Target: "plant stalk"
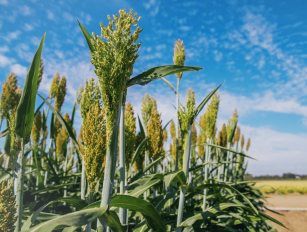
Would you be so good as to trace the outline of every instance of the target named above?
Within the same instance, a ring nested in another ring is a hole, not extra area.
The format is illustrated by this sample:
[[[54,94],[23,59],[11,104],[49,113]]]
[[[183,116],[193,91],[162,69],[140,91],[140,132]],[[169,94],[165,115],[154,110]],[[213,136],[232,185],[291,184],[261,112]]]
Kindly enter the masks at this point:
[[[189,126],[187,134],[185,136],[185,149],[183,159],[183,167],[182,169],[186,177],[188,178],[189,172],[189,161],[191,153],[191,126]],[[182,221],[183,215],[184,205],[186,188],[185,186],[180,188],[180,194],[178,211],[177,220],[177,228],[179,227]],[[179,229],[176,230],[179,231]]]
[[[176,92],[176,106],[177,120],[176,137],[176,154],[175,167],[175,171],[179,170],[178,169],[179,163],[179,140],[180,132],[179,115],[180,97],[179,92],[180,82],[181,78],[177,77]]]
[[[100,206],[103,207],[107,207],[110,201],[112,193],[112,187],[114,183],[115,169],[118,150],[118,135],[120,118],[121,104],[117,107],[116,117],[114,121],[112,122],[113,128],[112,128],[110,141],[107,141],[106,157],[104,173],[101,202]],[[107,230],[107,226],[106,222],[103,218],[102,221],[98,220],[97,225],[97,230],[98,232],[105,231]]]
[[[23,208],[23,195],[24,167],[24,140],[22,137],[21,142],[21,149],[19,153],[18,154],[17,164],[16,173],[16,185],[17,189],[16,194],[16,217],[15,232],[19,232],[21,229],[22,222]]]
[[[126,192],[126,182],[125,157],[125,104],[123,101],[121,108],[120,116],[119,133],[119,160],[120,180],[120,194],[125,194]],[[127,210],[123,208],[119,208],[119,217],[122,224],[125,225],[127,224]]]

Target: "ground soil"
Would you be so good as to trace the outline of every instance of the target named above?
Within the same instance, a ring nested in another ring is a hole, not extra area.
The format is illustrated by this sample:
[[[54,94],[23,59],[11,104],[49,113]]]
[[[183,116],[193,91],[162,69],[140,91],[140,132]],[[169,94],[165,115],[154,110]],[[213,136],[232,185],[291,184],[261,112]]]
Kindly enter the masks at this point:
[[[283,215],[278,215],[271,213],[267,213],[282,222],[288,229],[285,229],[279,226],[274,226],[278,232],[284,232],[288,231],[295,232],[307,232],[307,195],[271,195],[267,197],[267,206],[274,209],[278,209],[276,210]],[[305,211],[302,210],[305,209]]]

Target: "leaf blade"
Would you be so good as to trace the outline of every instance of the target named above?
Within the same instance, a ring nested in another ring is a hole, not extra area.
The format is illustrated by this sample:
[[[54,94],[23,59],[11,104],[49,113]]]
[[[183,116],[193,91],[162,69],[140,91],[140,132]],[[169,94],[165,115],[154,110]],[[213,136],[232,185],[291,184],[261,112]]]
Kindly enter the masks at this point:
[[[135,85],[145,85],[154,80],[160,78],[173,74],[181,72],[192,71],[198,71],[202,68],[198,67],[190,66],[167,65],[163,65],[165,66],[159,66],[151,68],[148,70],[128,80],[127,85],[129,87]]]
[[[15,132],[20,138],[24,138],[25,142],[29,140],[31,132],[32,126],[34,120],[36,96],[38,87],[38,80],[40,72],[41,60],[41,56],[45,39],[46,34],[44,34],[42,38],[39,46],[34,56],[29,70],[26,79],[23,92],[17,108],[16,117],[16,127]]]

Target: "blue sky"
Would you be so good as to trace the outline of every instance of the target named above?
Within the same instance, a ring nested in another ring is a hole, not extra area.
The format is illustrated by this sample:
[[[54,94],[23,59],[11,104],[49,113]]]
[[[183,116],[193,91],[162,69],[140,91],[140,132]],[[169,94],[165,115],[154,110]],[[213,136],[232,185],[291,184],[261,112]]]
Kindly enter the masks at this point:
[[[279,174],[285,172],[307,173],[307,21],[306,17],[307,2],[303,0],[281,1],[270,0],[256,1],[183,1],[179,0],[119,1],[92,0],[84,1],[69,0],[63,1],[33,1],[0,0],[0,80],[1,84],[10,71],[17,73],[20,83],[23,83],[26,71],[43,32],[48,32],[44,52],[45,72],[43,81],[40,87],[41,92],[47,94],[52,76],[57,71],[68,78],[68,95],[64,111],[69,109],[77,90],[88,77],[94,76],[87,48],[75,20],[78,19],[86,25],[89,31],[99,33],[99,22],[106,22],[106,16],[117,12],[120,8],[133,9],[141,16],[140,24],[143,30],[140,40],[141,44],[140,54],[134,72],[138,73],[152,66],[172,63],[172,52],[174,41],[179,38],[185,42],[187,56],[186,65],[197,65],[204,68],[201,72],[184,74],[181,89],[183,95],[190,86],[194,89],[199,99],[218,84],[224,82],[221,92],[221,107],[219,117],[219,125],[228,119],[235,108],[239,111],[241,127],[245,135],[252,138],[252,147],[251,152],[258,160],[250,162],[249,171],[254,174]],[[159,108],[166,121],[173,116],[174,97],[162,81],[158,81],[144,87],[134,87],[129,90],[128,98],[139,112],[142,96],[147,92],[151,94],[158,100]],[[175,80],[174,76],[170,78],[171,82]]]

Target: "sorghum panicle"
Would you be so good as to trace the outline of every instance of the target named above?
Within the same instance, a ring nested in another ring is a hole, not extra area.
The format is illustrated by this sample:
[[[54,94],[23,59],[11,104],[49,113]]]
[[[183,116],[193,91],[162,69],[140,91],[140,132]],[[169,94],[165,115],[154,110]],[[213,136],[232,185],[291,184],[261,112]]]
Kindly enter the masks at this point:
[[[16,219],[15,196],[14,196],[12,184],[8,183],[8,181],[2,181],[0,184],[0,232],[13,232],[15,228],[14,224],[16,220]]]
[[[125,150],[126,160],[125,160],[127,168],[128,168],[131,162],[132,157],[134,153],[136,145],[136,117],[135,119],[133,108],[131,104],[129,103],[127,103],[125,109]]]
[[[177,65],[183,66],[185,62],[185,50],[184,45],[182,40],[178,39],[175,43],[174,47],[173,62],[176,66]],[[182,77],[182,73],[176,73],[177,77],[180,78]]]
[[[109,24],[105,26],[106,25],[101,24],[101,36],[94,35],[92,39],[93,49],[91,56],[91,61],[95,68],[95,72],[99,80],[100,88],[105,109],[106,115],[106,123],[107,143],[111,142],[110,141],[117,115],[119,113],[117,108],[121,103],[122,99],[127,87],[126,84],[133,71],[133,66],[138,56],[138,50],[140,45],[137,41],[141,30],[138,26],[139,17],[131,11],[127,12],[121,9],[117,15],[113,15],[113,17],[108,17]]]

